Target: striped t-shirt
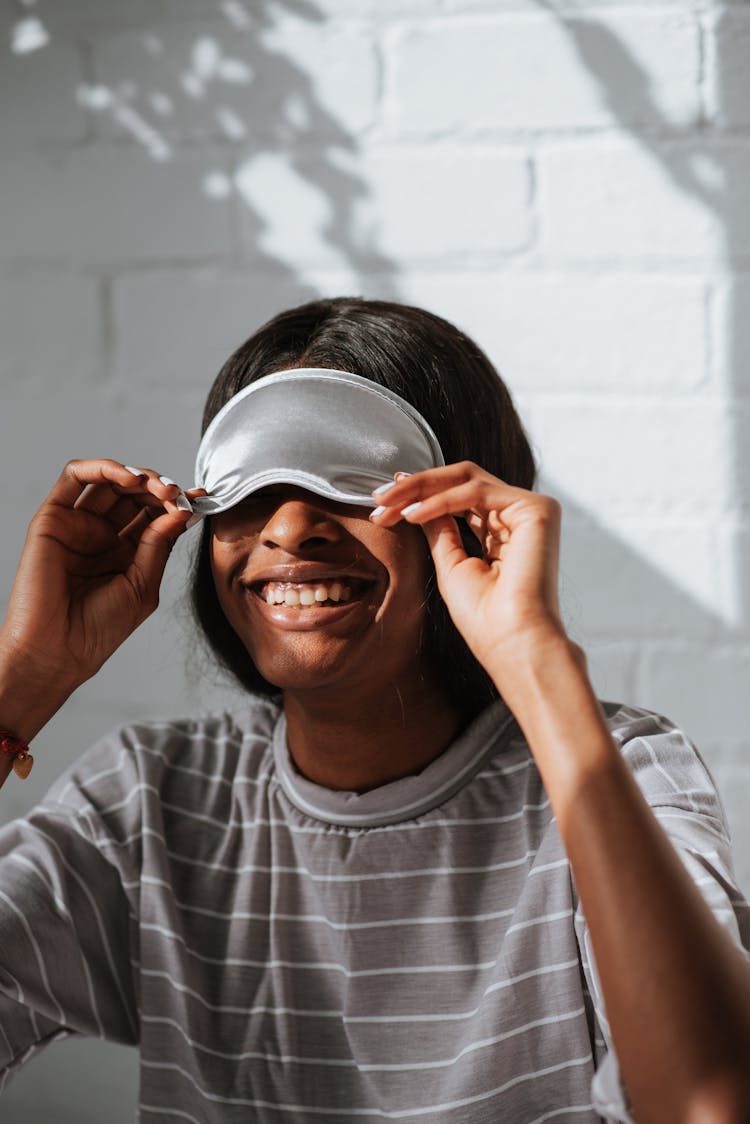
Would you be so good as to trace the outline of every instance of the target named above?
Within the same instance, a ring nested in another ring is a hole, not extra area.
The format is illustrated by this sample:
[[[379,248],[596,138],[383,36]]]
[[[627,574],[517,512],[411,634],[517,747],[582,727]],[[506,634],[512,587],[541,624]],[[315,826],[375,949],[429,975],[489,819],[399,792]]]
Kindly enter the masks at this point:
[[[288,755],[284,714],[272,702],[252,700],[241,714],[129,726],[103,739],[58,780],[40,807],[0,831],[0,1066],[2,1084],[43,1045],[69,1034],[93,1035],[139,1046],[141,1062],[139,1119],[194,1122],[411,1121],[423,1124],[628,1120],[592,959],[589,938],[557,827],[531,754],[515,721],[500,701],[480,715],[444,753],[420,773],[360,794],[323,789],[300,776]],[[722,808],[706,769],[684,734],[661,716],[618,704],[604,704],[610,727],[648,800],[716,914],[737,941],[750,945],[747,908],[735,886]]]

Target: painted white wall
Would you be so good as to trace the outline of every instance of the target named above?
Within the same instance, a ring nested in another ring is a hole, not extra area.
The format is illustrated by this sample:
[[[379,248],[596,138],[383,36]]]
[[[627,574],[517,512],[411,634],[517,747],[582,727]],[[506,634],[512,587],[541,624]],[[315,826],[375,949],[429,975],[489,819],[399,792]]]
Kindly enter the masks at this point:
[[[485,347],[513,389],[542,463],[542,486],[565,503],[562,592],[569,630],[586,649],[600,694],[651,707],[684,724],[714,771],[728,807],[740,880],[750,892],[750,739],[743,705],[750,685],[750,273],[750,11],[745,3],[700,0],[230,0],[0,0],[5,43],[0,68],[0,603],[7,594],[28,518],[70,456],[107,455],[152,466],[189,485],[203,396],[222,359],[270,314],[315,294],[353,293],[410,300],[455,320]],[[133,715],[171,716],[212,706],[225,696],[205,670],[185,667],[192,636],[179,611],[188,548],[179,544],[160,610],[36,740],[36,769],[26,785],[12,780],[0,794],[0,815],[20,815],[98,734]],[[100,1043],[66,1043],[30,1065],[3,1098],[2,1120],[117,1124],[134,1119],[137,1075],[135,1053]]]

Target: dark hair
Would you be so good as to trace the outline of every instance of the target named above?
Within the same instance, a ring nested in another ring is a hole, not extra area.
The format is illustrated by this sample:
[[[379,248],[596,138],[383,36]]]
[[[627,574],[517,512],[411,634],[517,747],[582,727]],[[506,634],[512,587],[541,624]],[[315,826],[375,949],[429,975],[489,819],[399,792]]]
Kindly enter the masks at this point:
[[[323,367],[352,371],[388,388],[407,400],[424,416],[437,435],[447,464],[470,459],[511,485],[532,489],[537,471],[528,440],[509,393],[489,359],[474,342],[449,322],[425,310],[392,302],[354,298],[320,299],[283,312],[271,319],[233,353],[218,374],[208,396],[203,417],[203,432],[221,407],[241,389],[273,371],[297,367]],[[498,695],[493,683],[461,638],[437,589],[433,573],[427,592],[427,644],[443,674],[445,686],[468,716],[476,714]],[[214,653],[223,665],[245,688],[268,696],[279,691],[260,675],[220,607],[210,568],[210,519],[206,519],[194,564],[191,596],[193,613]],[[478,543],[467,527],[461,530],[468,549],[478,555]]]

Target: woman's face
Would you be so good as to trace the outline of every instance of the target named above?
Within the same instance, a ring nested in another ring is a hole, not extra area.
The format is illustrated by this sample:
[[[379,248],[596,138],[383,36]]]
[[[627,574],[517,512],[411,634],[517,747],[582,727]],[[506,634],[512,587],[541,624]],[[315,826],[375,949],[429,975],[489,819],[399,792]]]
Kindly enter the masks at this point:
[[[261,675],[283,690],[332,686],[378,688],[405,684],[409,677],[421,675],[425,659],[422,649],[426,585],[432,566],[423,532],[403,522],[390,529],[376,526],[368,520],[368,508],[331,502],[298,487],[284,485],[263,489],[227,512],[212,517],[211,564],[219,602]]]

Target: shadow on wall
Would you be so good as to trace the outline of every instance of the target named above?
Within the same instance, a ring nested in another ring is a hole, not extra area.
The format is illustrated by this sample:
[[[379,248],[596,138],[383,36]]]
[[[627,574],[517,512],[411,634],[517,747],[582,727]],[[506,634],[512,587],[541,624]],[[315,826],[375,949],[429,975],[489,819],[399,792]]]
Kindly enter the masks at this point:
[[[195,226],[211,227],[211,214],[222,213],[231,231],[223,254],[208,244],[205,259],[220,268],[249,263],[259,280],[251,286],[253,320],[259,322],[279,308],[317,294],[317,282],[304,277],[295,260],[295,243],[302,259],[349,275],[361,293],[399,299],[398,264],[379,249],[376,225],[368,230],[361,219],[370,191],[358,164],[360,152],[356,134],[366,132],[368,111],[353,75],[349,104],[326,100],[325,73],[346,55],[336,34],[315,40],[317,51],[330,49],[330,58],[319,58],[314,87],[307,66],[314,32],[327,22],[315,0],[259,0],[251,5],[235,0],[218,0],[199,21],[174,19],[161,30],[129,29],[100,37],[95,51],[88,44],[89,81],[77,87],[77,100],[89,110],[89,131],[81,147],[96,148],[96,141],[112,142],[109,149],[140,147],[150,165],[168,167],[191,153],[198,178],[188,181],[201,197],[194,205]],[[651,641],[719,645],[748,634],[748,566],[736,565],[740,614],[734,626],[665,577],[625,542],[584,512],[550,479],[541,485],[565,502],[568,528],[565,561],[575,602],[571,624],[582,643],[621,644],[613,676],[636,702],[645,682],[636,673],[635,647]],[[564,18],[548,0],[538,0],[538,6],[554,15],[617,118],[683,195],[692,196],[721,223],[727,249],[748,242],[747,230],[732,231],[729,216],[743,212],[727,203],[734,188],[732,161],[714,137],[698,143],[694,129],[683,136],[662,116],[650,93],[648,74],[606,26],[585,18]],[[40,2],[16,20],[9,39],[32,66],[47,41],[55,42],[54,7]],[[738,470],[733,505],[750,475],[750,442],[742,440],[740,411],[733,411],[735,430],[727,455]],[[80,221],[100,223],[101,267],[106,273],[111,234],[123,215],[107,199]],[[234,314],[220,309],[196,307],[196,321],[215,333],[215,347],[224,352]],[[608,624],[611,599],[619,597],[630,599],[632,629],[626,636]],[[235,291],[237,335],[247,335],[247,281],[241,280]],[[305,198],[304,214],[283,213],[283,185],[291,184]],[[740,316],[729,307],[727,354],[748,345],[740,337]],[[67,244],[63,231],[59,254],[76,255],[75,230]],[[156,246],[153,262],[170,261],[169,246]],[[125,217],[136,237],[138,199]],[[163,353],[167,328],[149,349],[156,355]],[[43,196],[47,212],[54,208],[55,194]],[[128,249],[119,245],[110,250],[113,261]],[[739,362],[731,364],[739,395]],[[148,281],[143,273],[133,284],[147,289]],[[175,305],[175,319],[185,318],[184,307]],[[682,716],[690,728],[690,699]],[[153,179],[143,171],[147,196]],[[132,338],[142,322],[134,315]]]
[[[181,22],[179,8],[167,25],[152,25],[144,8],[141,27],[129,28],[139,14],[114,16],[115,34],[107,27],[107,16],[91,9],[77,39],[90,80],[78,83],[74,98],[89,112],[89,129],[83,143],[112,142],[121,149],[138,145],[154,163],[168,164],[199,148],[201,153],[200,189],[204,202],[227,210],[238,245],[233,254],[276,281],[298,280],[298,271],[283,251],[294,253],[293,236],[303,239],[300,256],[355,275],[378,272],[385,296],[394,293],[395,263],[378,249],[376,233],[365,228],[358,210],[368,197],[367,186],[356,168],[359,152],[355,132],[366,126],[366,98],[360,86],[376,79],[374,59],[370,74],[352,75],[353,99],[340,109],[314,89],[309,70],[299,64],[307,48],[320,65],[315,72],[325,85],[326,67],[340,70],[347,53],[346,31],[316,38],[315,27],[325,23],[324,14],[312,0],[261,0],[250,5],[237,0],[218,0]],[[30,67],[56,42],[56,23],[61,36],[70,36],[75,14],[69,20],[50,5],[29,0],[35,6],[9,23],[6,39],[17,57],[25,56]],[[306,205],[304,216],[279,210],[285,186],[293,186]],[[295,60],[278,28],[285,27],[289,41],[299,47]],[[107,221],[113,226],[119,220],[113,202]],[[286,223],[277,247],[274,225]],[[191,177],[185,186],[188,191],[195,186]],[[313,286],[302,286],[312,296]]]
[[[605,25],[586,18],[564,18],[551,0],[536,0],[537,6],[556,15],[580,61],[599,86],[603,99],[626,130],[633,121],[651,123],[647,129],[630,130],[641,147],[679,194],[699,203],[718,235],[720,261],[730,273],[735,266],[746,270],[750,253],[750,225],[745,204],[747,167],[735,163],[736,153],[716,129],[696,135],[696,126],[706,122],[694,122],[687,136],[664,117],[651,94],[649,77],[626,47]],[[740,514],[746,510],[750,488],[750,414],[747,410],[750,383],[742,368],[742,356],[747,354],[747,315],[742,315],[741,301],[747,305],[747,284],[734,283],[712,326],[714,365],[725,364],[726,384],[722,387],[718,370],[711,372],[730,400],[729,419],[731,431],[725,452],[732,490],[724,499],[725,509]],[[735,627],[724,625],[723,638],[747,637],[750,630],[750,541],[739,542],[735,571]],[[716,112],[721,126],[726,109],[737,96],[732,90],[732,62],[723,63],[720,52],[728,33],[719,26],[718,37]],[[683,619],[685,633],[693,633],[691,615]],[[698,612],[696,634],[702,633],[702,612]],[[709,473],[720,466],[706,465]]]

